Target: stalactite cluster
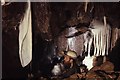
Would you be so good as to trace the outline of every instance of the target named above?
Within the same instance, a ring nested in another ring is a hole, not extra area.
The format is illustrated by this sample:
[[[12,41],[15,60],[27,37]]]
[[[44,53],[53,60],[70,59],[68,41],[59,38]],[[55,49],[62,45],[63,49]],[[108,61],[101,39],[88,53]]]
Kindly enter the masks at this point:
[[[90,31],[87,31],[84,35],[85,42],[84,43],[85,48],[85,52],[88,52],[87,58],[86,56],[83,62],[85,64],[91,67],[88,69],[92,68],[93,58],[94,57],[99,56],[103,56],[108,55],[110,46],[111,32],[111,28],[108,24],[106,25],[105,25],[101,22],[97,20],[93,20],[90,25]],[[93,46],[94,52],[92,58],[90,55],[91,51],[90,53],[91,49],[91,46]],[[90,61],[92,62],[87,62]]]

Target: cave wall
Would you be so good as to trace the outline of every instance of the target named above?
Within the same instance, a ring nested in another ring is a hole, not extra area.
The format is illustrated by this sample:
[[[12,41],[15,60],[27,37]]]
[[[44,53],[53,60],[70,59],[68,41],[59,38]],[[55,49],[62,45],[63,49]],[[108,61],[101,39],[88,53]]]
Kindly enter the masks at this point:
[[[24,11],[25,13],[26,3],[12,3],[8,6],[3,6],[2,9],[2,78],[5,79],[12,79],[21,78],[25,78],[27,75],[28,70],[27,67],[23,68],[22,68],[19,58],[19,54],[18,39],[19,33],[18,26],[20,21],[23,17]]]
[[[111,43],[113,49],[117,44],[118,47],[113,50],[111,50],[111,54],[112,54],[115,56],[110,59],[112,60],[118,55],[120,51],[116,51],[119,50],[119,43],[115,43],[118,41],[119,41],[120,35],[119,36],[118,33],[120,34],[120,29],[119,29],[117,33],[115,28],[120,28],[120,11],[119,12],[120,7],[120,3],[89,3],[88,6],[88,12],[85,13],[84,10],[84,3],[42,3],[34,2],[31,7],[32,11],[32,16],[33,40],[33,64],[32,68],[33,73],[36,73],[40,67],[40,63],[46,60],[47,59],[42,57],[47,56],[45,51],[42,51],[46,48],[45,45],[50,45],[52,44],[52,40],[58,38],[59,35],[60,37],[66,33],[64,30],[66,25],[71,26],[73,26],[79,24],[80,22],[83,23],[90,23],[90,22],[93,18],[97,18],[101,20],[103,20],[103,16],[106,15],[108,23],[111,25],[112,31],[112,36]],[[21,66],[18,53],[19,48],[18,47],[18,38],[19,32],[18,28],[20,20],[21,19],[23,18],[23,15],[25,11],[26,5],[26,3],[11,3],[10,5],[4,6],[2,8],[2,66],[3,70],[2,74],[3,78],[22,78],[26,77],[30,70],[29,67],[29,65],[24,68]],[[81,39],[76,43],[80,43],[78,46],[82,45],[83,40],[81,40],[82,38],[82,36],[77,39]],[[92,6],[94,6],[93,12],[91,13],[89,12]],[[66,39],[62,38],[63,41],[59,40],[65,44]],[[80,50],[81,52],[79,53],[82,53],[83,46],[81,46]],[[118,56],[117,61],[120,59]],[[52,46],[48,46],[47,48],[51,47]],[[116,35],[118,35],[118,36],[116,39]],[[81,13],[80,15],[77,13]],[[115,63],[116,65],[119,63]],[[50,43],[48,42],[49,40],[50,42]]]

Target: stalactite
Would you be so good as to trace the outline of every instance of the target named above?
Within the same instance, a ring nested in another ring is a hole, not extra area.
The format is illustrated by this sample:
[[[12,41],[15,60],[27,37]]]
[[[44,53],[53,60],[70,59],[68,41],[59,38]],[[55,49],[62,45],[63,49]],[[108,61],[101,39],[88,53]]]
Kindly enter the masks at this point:
[[[94,37],[90,38],[90,40],[88,44],[88,56],[90,56],[91,47],[92,45],[93,38]]]
[[[84,41],[85,52],[87,52],[87,50],[88,40],[87,36],[88,32],[87,31],[84,35],[84,37],[85,43]]]
[[[75,45],[74,47],[75,43],[75,39],[77,38],[73,37],[71,39],[70,37],[67,41],[67,43],[69,47],[71,50],[75,50]],[[69,35],[70,35],[74,33],[74,32],[78,32],[77,31],[76,29],[71,27],[70,29],[69,27],[68,34]]]
[[[88,2],[88,0],[86,0],[85,5],[85,12],[87,12]]]
[[[97,56],[103,55],[103,57],[106,53],[108,56],[108,50],[110,46],[110,38],[111,30],[109,25],[104,26],[101,22],[97,21],[96,21],[91,24],[95,26],[91,26],[95,29],[91,29],[91,34],[93,34],[93,39],[94,37],[93,41],[94,39],[93,44],[94,42],[94,47],[95,51],[94,49],[94,55]]]
[[[85,42],[84,43],[85,48],[85,52],[88,52],[88,56],[86,56],[83,62],[85,64],[87,64],[89,69],[92,68],[92,63],[88,65],[88,62],[92,62],[93,61],[93,57],[99,56],[103,56],[108,55],[108,51],[110,47],[110,40],[111,30],[109,25],[107,24],[105,25],[101,24],[103,23],[97,20],[92,20],[94,21],[90,24],[94,26],[91,26],[90,30],[91,30],[90,34],[92,35],[89,36],[87,31],[84,35]],[[91,51],[90,53],[91,47],[93,45],[91,45],[93,42],[94,49],[94,53],[91,57],[90,55]]]
[[[4,5],[5,4],[5,0],[1,0],[1,5]]]
[[[113,28],[111,31],[112,35],[111,36],[111,51],[112,49],[115,45],[116,40],[117,42],[118,36],[118,28]]]

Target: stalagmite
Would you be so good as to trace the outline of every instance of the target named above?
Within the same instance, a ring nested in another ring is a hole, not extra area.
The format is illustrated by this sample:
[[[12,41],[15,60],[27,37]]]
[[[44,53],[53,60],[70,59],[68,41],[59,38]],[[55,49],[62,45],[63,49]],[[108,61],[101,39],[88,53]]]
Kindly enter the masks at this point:
[[[83,61],[83,65],[84,63],[87,67],[89,71],[93,66],[93,62],[94,56],[88,57],[90,56],[86,56],[84,60]]]
[[[31,12],[30,5],[30,1],[28,1],[28,6],[24,15],[24,18],[19,26],[19,54],[22,67],[24,67],[29,64],[32,59],[32,32],[31,17]]]

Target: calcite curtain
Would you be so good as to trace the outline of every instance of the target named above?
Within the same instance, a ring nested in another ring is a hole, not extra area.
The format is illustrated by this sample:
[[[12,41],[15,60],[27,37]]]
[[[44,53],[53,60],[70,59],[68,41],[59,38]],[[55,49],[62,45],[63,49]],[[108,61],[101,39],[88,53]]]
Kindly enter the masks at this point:
[[[24,17],[19,26],[19,55],[22,67],[23,66],[24,67],[30,63],[32,59],[32,30],[31,15],[31,8],[30,1],[28,1],[28,5],[26,11],[24,15]]]

